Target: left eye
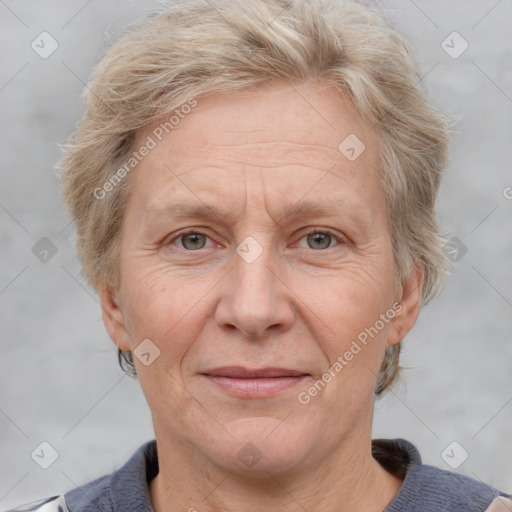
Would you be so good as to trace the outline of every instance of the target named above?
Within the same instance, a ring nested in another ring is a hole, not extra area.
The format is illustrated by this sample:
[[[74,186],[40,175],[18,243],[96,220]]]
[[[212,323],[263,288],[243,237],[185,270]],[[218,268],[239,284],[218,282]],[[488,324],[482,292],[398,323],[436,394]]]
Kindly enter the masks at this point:
[[[339,239],[333,235],[327,232],[315,231],[302,237],[306,239],[308,247],[316,250],[321,249],[319,250],[330,248],[332,242],[334,241],[339,243]]]
[[[181,235],[179,238],[184,248],[190,250],[196,250],[201,249],[205,247],[206,243],[207,236],[201,233],[197,232],[191,232]]]

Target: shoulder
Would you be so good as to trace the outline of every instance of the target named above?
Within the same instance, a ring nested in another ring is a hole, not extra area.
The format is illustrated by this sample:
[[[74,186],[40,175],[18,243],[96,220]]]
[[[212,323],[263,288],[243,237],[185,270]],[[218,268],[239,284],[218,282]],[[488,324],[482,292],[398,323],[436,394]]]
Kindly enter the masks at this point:
[[[155,440],[140,447],[122,467],[113,473],[106,475],[61,495],[48,498],[13,509],[7,512],[111,512],[120,510],[124,512],[153,512],[149,496],[148,482],[158,473],[158,461]]]
[[[109,490],[110,486],[111,475],[107,475],[77,488],[65,494],[47,498],[19,506],[5,512],[106,512],[113,511],[112,503]]]
[[[5,512],[69,512],[64,497],[61,495],[47,498],[40,500],[11,509]]]
[[[428,503],[432,510],[440,511],[444,510],[448,511],[481,512],[485,511],[497,497],[506,495],[493,487],[464,475],[450,471],[443,470],[429,465],[421,465],[411,469],[410,478],[411,489],[417,496],[415,502],[418,506],[414,510],[425,510],[424,506]],[[509,502],[512,507],[512,502]]]
[[[458,473],[423,464],[416,448],[410,443],[402,439],[393,440],[377,440],[378,452],[376,459],[387,469],[398,468],[400,460],[404,463],[402,470],[403,485],[399,492],[386,510],[386,512],[423,512],[432,511],[439,512],[443,511],[458,512],[512,512],[512,501],[510,496],[484,483]],[[385,458],[385,450],[389,455],[388,460],[381,461]],[[400,471],[391,471],[398,474]]]
[[[114,509],[110,495],[110,487],[112,478],[115,473],[104,476],[72,490],[63,495],[70,512],[90,512],[94,511],[103,512],[112,512]]]
[[[148,483],[158,472],[158,461],[155,441],[151,441],[140,447],[122,467],[113,473],[97,479],[85,485],[72,490],[64,495],[65,500],[70,512],[111,512],[120,510],[124,512],[152,512]]]

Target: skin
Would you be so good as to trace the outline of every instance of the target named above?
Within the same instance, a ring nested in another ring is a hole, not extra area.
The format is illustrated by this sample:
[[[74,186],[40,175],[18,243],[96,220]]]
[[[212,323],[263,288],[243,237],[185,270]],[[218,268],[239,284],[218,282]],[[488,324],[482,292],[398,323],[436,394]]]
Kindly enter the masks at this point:
[[[397,493],[402,482],[384,470],[371,456],[371,428],[376,380],[386,347],[400,342],[414,324],[419,313],[421,272],[415,269],[406,284],[397,284],[384,196],[379,179],[379,138],[338,93],[322,84],[309,82],[293,86],[283,83],[268,88],[199,98],[197,107],[144,158],[130,176],[130,192],[122,228],[119,290],[110,291],[104,286],[100,291],[105,326],[114,342],[124,350],[134,350],[146,338],[157,346],[161,354],[148,366],[136,358],[138,377],[152,413],[161,471],[150,484],[150,495],[156,512],[191,510],[206,511],[302,510],[315,511],[382,511]],[[207,369],[230,365],[250,368],[281,367],[299,370],[309,375],[290,388],[263,398],[233,396],[201,374]],[[298,393],[306,391],[347,351],[360,332],[373,324],[397,302],[400,310],[307,405],[299,402]],[[176,217],[167,209],[177,202],[219,208],[222,212],[204,217]],[[325,209],[324,215],[280,216],[283,207],[308,200]],[[367,148],[355,161],[349,161],[337,148],[349,134],[356,134]],[[249,264],[235,250],[248,236],[255,238],[263,252]],[[236,454],[249,442],[261,459],[250,468]],[[143,144],[154,125],[140,131],[136,145]],[[333,235],[314,239],[313,230]],[[182,237],[189,227],[197,236]]]

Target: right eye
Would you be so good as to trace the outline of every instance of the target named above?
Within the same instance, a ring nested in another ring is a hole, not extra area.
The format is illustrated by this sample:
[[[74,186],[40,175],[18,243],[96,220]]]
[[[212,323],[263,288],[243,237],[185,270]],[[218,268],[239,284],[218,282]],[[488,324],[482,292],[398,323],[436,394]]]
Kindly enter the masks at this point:
[[[188,230],[188,231],[179,233],[175,236],[164,243],[167,247],[172,245],[176,246],[180,249],[192,252],[193,251],[197,251],[206,247],[207,241],[211,239],[205,234],[195,230]]]

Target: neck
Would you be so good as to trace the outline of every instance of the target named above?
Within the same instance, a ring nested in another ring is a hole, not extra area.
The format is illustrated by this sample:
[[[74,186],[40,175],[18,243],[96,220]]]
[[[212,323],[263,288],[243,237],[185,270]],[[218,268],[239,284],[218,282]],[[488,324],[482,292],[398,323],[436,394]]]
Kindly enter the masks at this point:
[[[155,512],[197,511],[202,512],[242,512],[258,510],[276,511],[285,510],[292,511],[353,512],[362,510],[380,512],[390,503],[400,488],[402,481],[387,472],[371,457],[371,434],[354,436],[346,441],[326,459],[287,473],[272,474],[262,477],[252,477],[235,473],[214,465],[200,454],[167,436],[159,436],[155,427],[159,457],[159,474],[150,484],[150,495]]]

